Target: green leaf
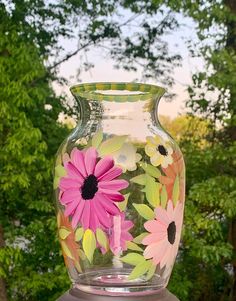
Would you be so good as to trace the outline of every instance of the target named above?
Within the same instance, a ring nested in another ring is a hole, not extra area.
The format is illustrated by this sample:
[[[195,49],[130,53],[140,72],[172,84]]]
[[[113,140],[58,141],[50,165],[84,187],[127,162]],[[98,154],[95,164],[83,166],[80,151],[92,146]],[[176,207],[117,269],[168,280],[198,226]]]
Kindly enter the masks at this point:
[[[78,249],[78,253],[80,258],[82,259],[80,260],[86,260],[87,257],[86,256],[84,252],[80,249]]]
[[[84,252],[90,263],[92,263],[93,257],[94,252],[96,248],[96,239],[94,233],[89,229],[87,229],[84,234],[83,238],[83,242],[82,243]]]
[[[123,144],[127,138],[127,136],[115,136],[105,141],[100,145],[98,149],[100,156],[104,156],[110,154],[111,154],[119,150],[123,145]]]
[[[149,234],[148,232],[144,232],[142,233],[133,239],[133,242],[137,244],[142,244],[142,240]]]
[[[54,177],[53,186],[54,189],[57,189],[59,185],[60,177]]]
[[[139,204],[133,203],[133,205],[140,215],[147,220],[151,220],[154,219],[155,215],[152,209],[146,205],[144,204]]]
[[[60,164],[56,166],[55,169],[55,176],[60,177],[66,176],[67,173],[65,168]]]
[[[59,242],[61,243],[61,246],[63,251],[66,256],[72,259],[74,259],[74,257],[73,257],[71,252],[67,245],[64,241]]]
[[[107,251],[109,247],[109,244],[107,236],[103,230],[98,228],[96,231],[96,237],[99,244]]]
[[[155,273],[156,269],[156,266],[151,263],[151,264],[147,273],[146,278],[147,281],[151,279]]]
[[[67,238],[70,234],[71,233],[67,228],[63,227],[62,226],[59,230],[59,237],[63,240]]]
[[[172,200],[174,205],[176,205],[176,204],[179,199],[179,176],[176,176],[176,178],[174,184],[172,195]]]
[[[141,248],[136,244],[134,242],[128,241],[127,244],[126,243],[128,249],[135,251],[141,251],[142,253],[143,249]]]
[[[146,185],[146,179],[147,181],[146,174],[142,174],[137,176],[136,176],[130,179],[131,182],[142,185]]]
[[[75,232],[75,241],[80,241],[82,238],[84,234],[84,230],[81,226],[81,228],[78,228]]]
[[[144,257],[141,255],[137,253],[130,253],[125,256],[119,259],[122,259],[120,260],[128,264],[133,265],[137,265],[141,262],[145,261]]]
[[[144,262],[140,262],[132,271],[128,278],[129,280],[133,280],[139,277],[144,275],[149,269],[151,264],[150,261],[142,261]]]
[[[161,200],[161,204],[162,208],[165,208],[167,203],[168,198],[166,188],[163,184],[161,192],[161,198],[160,196]]]
[[[92,138],[92,146],[96,148],[98,148],[103,139],[103,134],[102,130],[99,130],[99,132],[98,130]]]
[[[157,207],[159,204],[160,203],[159,196],[160,183],[156,183],[154,178],[150,177],[152,176],[147,175],[147,179],[145,191],[146,191],[146,197],[150,205],[154,206],[152,207]]]
[[[159,178],[161,175],[161,173],[158,168],[146,163],[142,162],[140,163],[142,164],[140,164],[144,171],[149,175],[155,178]]]
[[[125,199],[124,201],[120,202],[117,203],[118,207],[119,207],[120,211],[125,211],[127,206],[128,201],[130,193],[124,195]]]

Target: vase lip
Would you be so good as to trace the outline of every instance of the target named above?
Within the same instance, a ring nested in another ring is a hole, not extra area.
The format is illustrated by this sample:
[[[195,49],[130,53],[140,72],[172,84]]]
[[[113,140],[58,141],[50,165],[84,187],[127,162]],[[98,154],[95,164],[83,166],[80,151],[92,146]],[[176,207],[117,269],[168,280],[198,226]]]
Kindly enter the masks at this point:
[[[126,82],[95,82],[93,83],[85,83],[74,85],[70,88],[71,93],[75,98],[80,97],[85,98],[89,100],[110,101],[117,102],[136,101],[152,99],[159,99],[163,96],[166,91],[166,89],[162,87],[156,85],[140,83]],[[113,91],[118,91],[141,92],[137,94],[104,94],[99,91]]]

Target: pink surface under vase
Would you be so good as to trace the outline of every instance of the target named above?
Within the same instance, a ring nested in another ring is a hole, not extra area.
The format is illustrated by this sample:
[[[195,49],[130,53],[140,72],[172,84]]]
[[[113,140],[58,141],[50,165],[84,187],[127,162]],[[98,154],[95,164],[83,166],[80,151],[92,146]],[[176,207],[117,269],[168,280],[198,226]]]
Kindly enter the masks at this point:
[[[173,139],[160,125],[157,116],[158,103],[165,90],[158,86],[134,83],[92,83],[73,86],[71,91],[78,105],[78,123],[76,127],[59,148],[56,159],[54,178],[59,239],[68,272],[74,286],[86,292],[103,295],[141,295],[153,293],[167,286],[177,254],[181,236],[185,196],[185,168],[182,153]]]

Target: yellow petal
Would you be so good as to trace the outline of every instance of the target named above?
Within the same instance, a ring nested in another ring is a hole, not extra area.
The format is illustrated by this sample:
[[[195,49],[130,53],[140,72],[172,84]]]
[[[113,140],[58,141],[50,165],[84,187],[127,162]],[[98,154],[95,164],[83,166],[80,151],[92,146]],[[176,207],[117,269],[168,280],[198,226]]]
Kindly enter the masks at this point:
[[[156,148],[147,144],[145,147],[145,151],[148,156],[153,157],[151,156],[155,155],[156,151]]]
[[[160,166],[158,165],[162,164],[163,160],[163,156],[157,154],[154,156],[152,156],[150,160],[152,165],[156,166]]]

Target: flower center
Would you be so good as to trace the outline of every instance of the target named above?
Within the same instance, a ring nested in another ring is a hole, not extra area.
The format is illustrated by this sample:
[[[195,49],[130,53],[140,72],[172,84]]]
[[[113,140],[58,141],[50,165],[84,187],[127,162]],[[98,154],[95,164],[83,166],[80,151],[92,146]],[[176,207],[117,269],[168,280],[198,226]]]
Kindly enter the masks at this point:
[[[176,233],[176,225],[174,221],[170,223],[167,229],[167,231],[168,239],[169,243],[173,245],[175,241]]]
[[[81,187],[81,192],[82,198],[86,200],[90,199],[94,199],[93,198],[95,194],[98,190],[98,181],[96,177],[92,174],[87,177],[86,177],[82,186]]]
[[[161,155],[166,156],[168,155],[168,152],[166,148],[162,145],[158,145],[157,150]]]

